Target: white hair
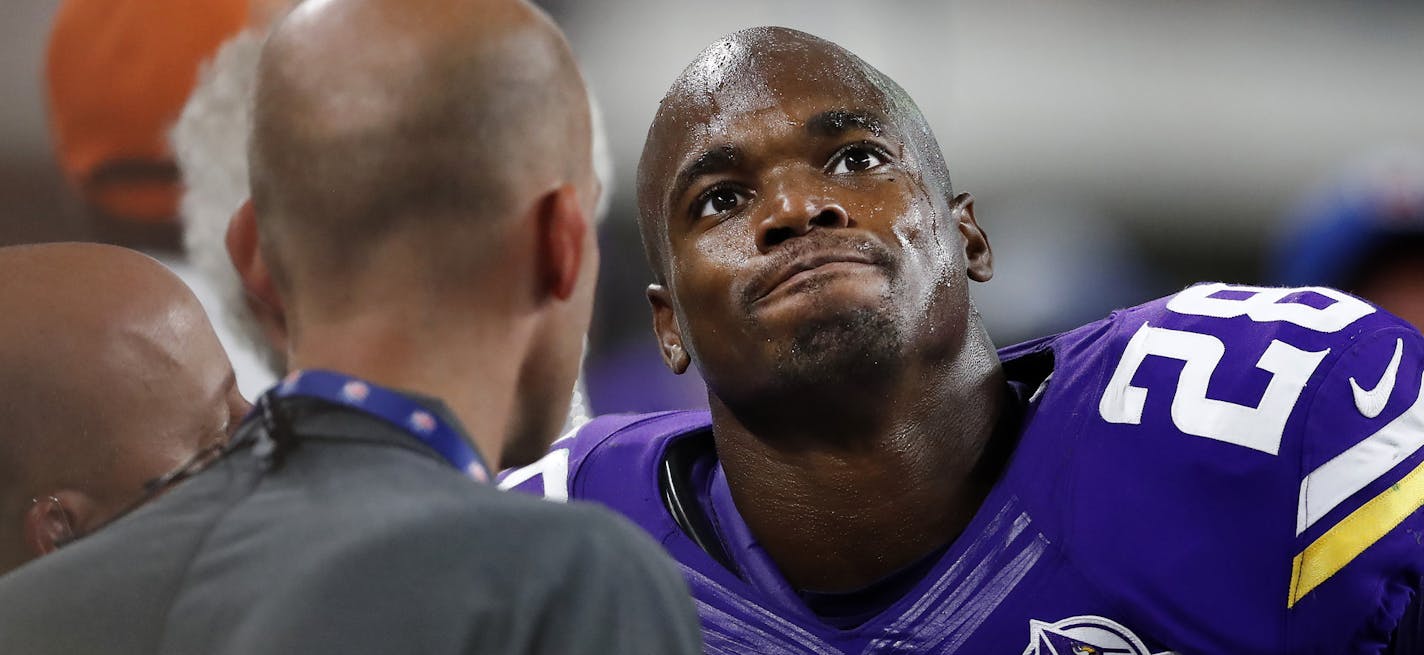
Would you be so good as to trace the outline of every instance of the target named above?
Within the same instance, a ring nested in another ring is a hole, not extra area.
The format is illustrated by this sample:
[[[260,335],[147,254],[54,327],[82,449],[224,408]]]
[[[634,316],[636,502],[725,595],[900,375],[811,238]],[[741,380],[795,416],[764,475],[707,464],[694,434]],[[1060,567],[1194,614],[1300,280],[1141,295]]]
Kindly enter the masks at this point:
[[[221,319],[249,346],[276,376],[285,368],[285,354],[274,349],[248,307],[244,290],[225,248],[225,236],[230,219],[249,196],[247,149],[251,128],[253,94],[265,32],[248,28],[224,43],[210,62],[203,66],[196,85],[169,136],[184,183],[180,211],[184,224],[184,246],[189,261],[214,287],[225,310]]]
[[[614,166],[600,104],[590,89],[588,95],[590,112],[592,143],[591,154],[594,171],[602,189],[595,209],[594,224],[601,224],[609,212],[615,180],[613,172]]]

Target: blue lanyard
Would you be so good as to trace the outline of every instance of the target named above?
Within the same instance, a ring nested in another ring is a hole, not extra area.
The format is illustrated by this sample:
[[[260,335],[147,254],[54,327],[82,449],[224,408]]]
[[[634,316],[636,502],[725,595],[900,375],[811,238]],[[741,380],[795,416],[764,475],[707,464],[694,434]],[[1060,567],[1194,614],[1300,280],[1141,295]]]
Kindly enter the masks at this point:
[[[314,398],[364,413],[401,429],[433,449],[452,465],[478,481],[486,483],[489,479],[488,469],[478,454],[459,431],[435,414],[402,394],[343,374],[321,370],[293,371],[268,393],[277,398],[302,397]]]

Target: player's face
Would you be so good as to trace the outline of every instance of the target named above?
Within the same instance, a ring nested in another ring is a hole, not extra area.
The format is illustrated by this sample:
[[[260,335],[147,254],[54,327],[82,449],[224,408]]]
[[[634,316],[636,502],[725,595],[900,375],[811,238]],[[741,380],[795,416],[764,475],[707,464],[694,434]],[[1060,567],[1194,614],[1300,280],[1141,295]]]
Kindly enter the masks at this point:
[[[966,225],[987,255],[987,245],[972,218],[972,198],[947,198],[938,180],[926,177],[919,151],[886,95],[858,71],[839,63],[793,61],[727,66],[731,73],[707,81],[702,93],[687,93],[666,111],[679,113],[655,125],[646,166],[664,195],[656,201],[666,222],[667,287],[649,289],[662,346],[674,340],[693,354],[714,392],[721,398],[830,374],[840,377],[894,366],[908,350],[955,348],[968,312]]]

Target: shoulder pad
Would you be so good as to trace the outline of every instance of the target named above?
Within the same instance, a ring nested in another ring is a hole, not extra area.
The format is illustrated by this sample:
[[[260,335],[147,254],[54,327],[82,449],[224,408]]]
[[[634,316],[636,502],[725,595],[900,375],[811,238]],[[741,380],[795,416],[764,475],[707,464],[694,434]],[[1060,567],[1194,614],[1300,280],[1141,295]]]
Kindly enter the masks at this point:
[[[497,480],[499,488],[540,495],[550,500],[589,499],[607,503],[612,499],[599,496],[613,493],[606,490],[607,486],[628,484],[645,476],[654,479],[658,458],[671,438],[710,427],[710,415],[704,411],[674,411],[648,414],[613,415],[597,418],[573,430],[553,443],[549,452],[541,459],[531,465],[502,472]],[[617,464],[608,468],[617,473],[591,475],[590,462],[612,458]]]

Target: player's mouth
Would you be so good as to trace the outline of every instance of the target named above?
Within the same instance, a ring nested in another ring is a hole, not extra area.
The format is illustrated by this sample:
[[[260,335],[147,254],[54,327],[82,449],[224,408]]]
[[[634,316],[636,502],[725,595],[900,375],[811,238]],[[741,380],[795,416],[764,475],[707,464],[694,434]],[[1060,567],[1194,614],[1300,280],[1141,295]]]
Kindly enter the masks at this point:
[[[754,305],[774,296],[792,292],[798,287],[816,277],[857,273],[866,268],[877,268],[883,266],[880,261],[866,253],[850,251],[815,253],[798,258],[778,268],[769,269],[768,273],[762,275],[749,286],[750,304]]]

